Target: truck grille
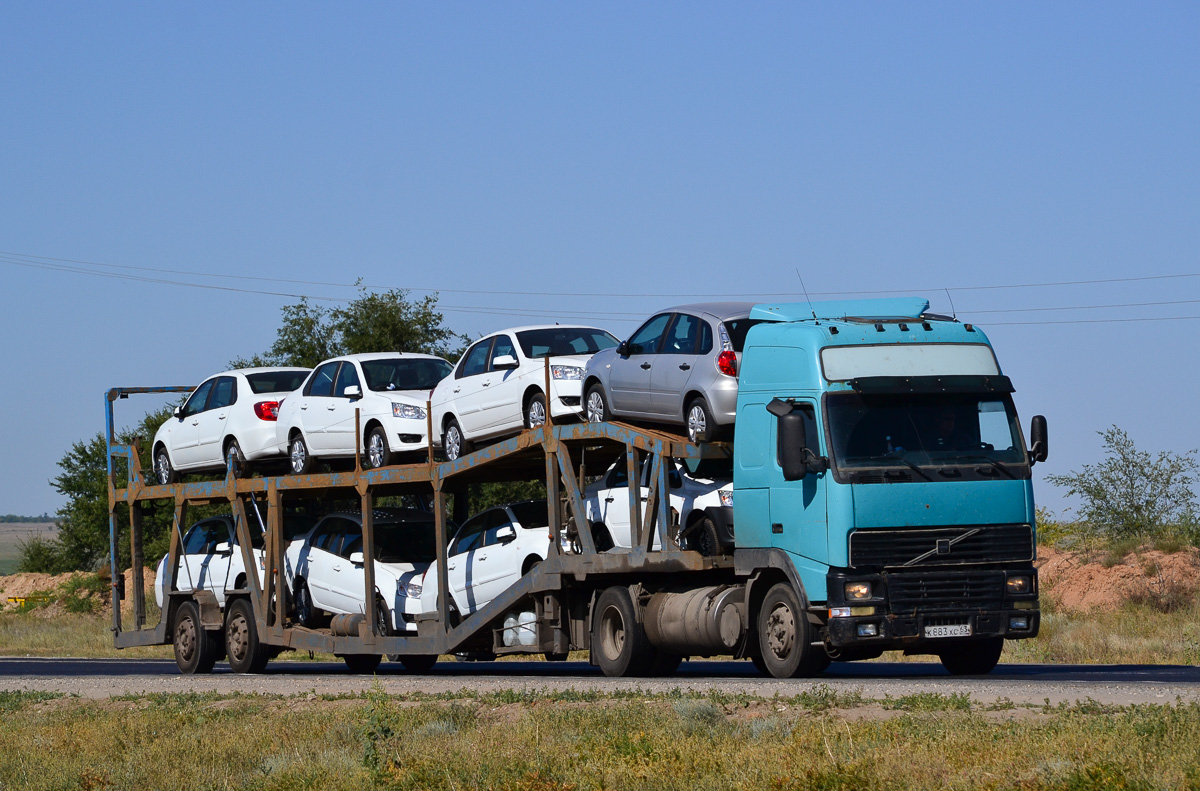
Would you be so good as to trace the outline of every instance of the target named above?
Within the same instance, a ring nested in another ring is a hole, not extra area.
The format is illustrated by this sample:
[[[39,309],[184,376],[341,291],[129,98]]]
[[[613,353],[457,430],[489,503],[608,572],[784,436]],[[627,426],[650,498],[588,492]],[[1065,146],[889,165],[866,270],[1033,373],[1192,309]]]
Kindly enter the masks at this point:
[[[914,614],[934,610],[997,608],[1001,602],[1005,583],[1005,573],[996,571],[971,571],[967,572],[928,572],[918,575],[886,574],[890,612],[900,615]]]
[[[849,537],[850,563],[851,567],[903,568],[1012,562],[1032,562],[1034,555],[1033,531],[1030,525],[990,525],[986,526],[961,526],[938,528],[916,528],[885,530],[855,530]]]

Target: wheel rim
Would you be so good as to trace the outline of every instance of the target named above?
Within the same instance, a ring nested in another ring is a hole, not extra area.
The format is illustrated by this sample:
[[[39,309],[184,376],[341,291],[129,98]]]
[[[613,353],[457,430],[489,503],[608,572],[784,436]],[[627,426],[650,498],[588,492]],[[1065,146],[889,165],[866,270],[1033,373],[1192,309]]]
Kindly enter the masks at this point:
[[[688,435],[690,440],[694,442],[700,434],[706,431],[706,417],[703,408],[698,405],[693,405],[689,411],[688,416]]]
[[[235,477],[240,473],[241,466],[240,461],[240,454],[236,445],[231,445],[228,450],[226,456],[226,461],[227,469],[232,467]]]
[[[605,406],[603,396],[597,391],[592,391],[587,398],[587,415],[588,421],[593,423],[604,422],[605,418]]]
[[[311,620],[311,606],[309,599],[307,588],[303,586],[298,589],[296,596],[297,618],[306,626]]]
[[[384,457],[385,455],[384,440],[381,434],[377,432],[371,434],[368,440],[368,459],[372,467],[380,467],[384,466]]]
[[[795,626],[793,613],[786,604],[780,603],[775,606],[769,614],[766,626],[766,647],[775,658],[782,661],[787,659],[791,654],[795,641]]]
[[[170,473],[170,467],[169,460],[165,452],[160,452],[156,458],[156,472],[159,479],[159,483],[165,485],[168,481]]]
[[[444,442],[447,458],[451,460],[456,460],[461,455],[461,445],[462,439],[457,425],[452,425],[447,428]]]
[[[302,471],[307,461],[307,457],[306,446],[302,439],[298,438],[292,442],[290,455],[292,471],[298,473]]]
[[[544,404],[539,400],[536,399],[530,402],[528,410],[528,423],[530,428],[535,428],[544,425],[546,421],[546,409]]]
[[[625,632],[623,620],[620,612],[614,607],[610,607],[605,611],[602,621],[602,647],[607,658],[614,660],[619,658],[623,650],[625,639]]]
[[[189,663],[194,656],[197,649],[198,637],[195,621],[190,618],[183,618],[176,627],[175,644],[180,658]]]
[[[229,623],[229,652],[233,660],[238,663],[243,662],[248,653],[250,643],[248,624],[245,618],[240,614],[234,614]]]
[[[376,621],[378,633],[386,636],[389,632],[389,626],[386,608],[382,600],[377,600],[376,605]]]

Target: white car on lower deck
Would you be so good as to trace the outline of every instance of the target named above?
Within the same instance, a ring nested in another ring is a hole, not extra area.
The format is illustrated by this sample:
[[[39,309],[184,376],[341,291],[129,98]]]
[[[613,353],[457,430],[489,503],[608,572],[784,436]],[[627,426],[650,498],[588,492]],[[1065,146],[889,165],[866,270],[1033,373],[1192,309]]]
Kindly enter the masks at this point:
[[[449,362],[433,355],[393,352],[345,355],[321,363],[296,391],[281,402],[276,430],[276,448],[288,457],[290,473],[297,474],[309,473],[316,458],[354,458],[356,451],[362,451],[364,467],[375,468],[395,463],[398,454],[416,454],[427,450],[427,404],[430,391],[453,369]],[[357,411],[359,433],[355,435]]]
[[[616,338],[602,329],[580,326],[539,325],[513,328],[494,333],[475,343],[465,352],[452,373],[435,388],[431,396],[435,437],[447,458],[453,460],[468,452],[475,442],[499,439],[544,424],[548,408],[553,419],[581,419],[582,384],[584,368],[594,352],[617,346]],[[545,365],[548,357],[550,365],[549,401],[547,399]]]

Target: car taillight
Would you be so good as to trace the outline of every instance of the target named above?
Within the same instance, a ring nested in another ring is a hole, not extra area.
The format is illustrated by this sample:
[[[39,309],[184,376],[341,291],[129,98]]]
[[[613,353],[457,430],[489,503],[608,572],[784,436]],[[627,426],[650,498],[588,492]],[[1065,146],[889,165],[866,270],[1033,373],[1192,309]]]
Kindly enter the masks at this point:
[[[716,362],[719,371],[723,374],[733,377],[737,377],[737,362],[736,353],[732,351],[723,351],[718,356]]]
[[[275,401],[265,401],[263,402],[258,402],[254,404],[254,411],[257,417],[265,421],[273,421],[277,420],[278,413],[281,402]]]

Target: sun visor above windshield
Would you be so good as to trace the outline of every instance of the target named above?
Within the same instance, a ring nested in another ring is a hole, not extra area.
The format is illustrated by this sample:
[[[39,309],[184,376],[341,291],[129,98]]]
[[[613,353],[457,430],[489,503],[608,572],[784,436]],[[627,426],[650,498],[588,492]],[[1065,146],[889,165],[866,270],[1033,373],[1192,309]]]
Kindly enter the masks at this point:
[[[870,319],[918,318],[927,311],[929,304],[927,299],[912,297],[898,298],[782,303],[773,304],[769,303],[755,305],[751,312],[750,319],[787,322],[808,320],[817,319],[841,319],[845,318]]]

